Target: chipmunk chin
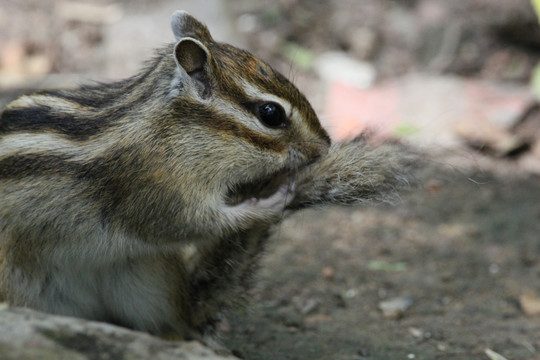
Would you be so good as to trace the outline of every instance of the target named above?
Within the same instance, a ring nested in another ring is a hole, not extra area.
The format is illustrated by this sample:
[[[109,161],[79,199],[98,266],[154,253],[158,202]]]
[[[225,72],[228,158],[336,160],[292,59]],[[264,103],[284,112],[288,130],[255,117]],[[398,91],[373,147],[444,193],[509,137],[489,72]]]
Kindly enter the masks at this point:
[[[225,200],[226,204],[233,206],[241,203],[249,199],[255,198],[260,199],[268,198],[277,191],[284,184],[290,182],[292,178],[291,171],[284,169],[271,174],[273,175],[250,182],[242,183],[238,184],[229,190],[225,196]]]

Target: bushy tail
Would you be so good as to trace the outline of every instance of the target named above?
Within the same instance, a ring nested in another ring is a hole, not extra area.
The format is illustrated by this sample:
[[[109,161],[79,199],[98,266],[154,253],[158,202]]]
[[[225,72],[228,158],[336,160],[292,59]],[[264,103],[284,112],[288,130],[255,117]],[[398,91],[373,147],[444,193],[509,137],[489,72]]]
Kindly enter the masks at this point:
[[[420,155],[402,144],[394,143],[387,143],[377,146],[363,136],[347,143],[334,144],[327,155],[300,171],[296,180],[296,187],[294,193],[294,198],[288,208],[292,210],[313,206],[327,204],[355,204],[372,200],[386,202],[391,202],[395,200],[402,189],[416,184],[415,170],[422,168],[423,161]]]

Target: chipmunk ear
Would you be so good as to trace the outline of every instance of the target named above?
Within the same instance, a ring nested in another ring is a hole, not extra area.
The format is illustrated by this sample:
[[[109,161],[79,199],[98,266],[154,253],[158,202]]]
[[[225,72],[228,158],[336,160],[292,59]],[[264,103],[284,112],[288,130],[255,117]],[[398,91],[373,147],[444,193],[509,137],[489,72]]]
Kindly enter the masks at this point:
[[[208,62],[209,54],[208,49],[200,42],[192,38],[184,38],[177,43],[174,49],[174,54],[177,64],[183,68],[190,76],[194,73],[200,71],[204,71]]]
[[[210,76],[211,70],[209,63],[210,55],[208,49],[199,41],[193,38],[185,37],[177,43],[174,49],[174,55],[177,65],[183,69],[194,82],[198,89],[199,95],[203,98],[208,98],[210,94],[211,88]]]
[[[185,70],[185,71],[194,82],[201,97],[206,98],[210,97],[211,87],[211,81],[210,52],[205,44],[213,41],[208,29],[205,25],[193,17],[185,11],[178,10],[173,13],[171,17],[171,27],[177,41],[178,41],[174,49],[174,54],[175,60],[178,66]]]
[[[181,10],[177,10],[172,14],[171,19],[171,26],[173,33],[178,41],[186,37],[191,37],[203,42],[213,41],[213,40],[207,27],[201,22],[196,19],[185,11]]]

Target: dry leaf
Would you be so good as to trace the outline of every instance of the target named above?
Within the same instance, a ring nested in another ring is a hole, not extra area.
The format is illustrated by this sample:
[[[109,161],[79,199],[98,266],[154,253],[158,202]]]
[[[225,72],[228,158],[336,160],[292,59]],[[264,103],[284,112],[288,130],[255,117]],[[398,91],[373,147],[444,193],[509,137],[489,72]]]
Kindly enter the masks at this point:
[[[492,360],[507,360],[506,358],[494,351],[488,348],[485,349],[485,354]]]
[[[519,302],[522,309],[524,313],[530,316],[536,316],[540,315],[540,298],[535,294],[531,292],[525,292],[519,296]]]

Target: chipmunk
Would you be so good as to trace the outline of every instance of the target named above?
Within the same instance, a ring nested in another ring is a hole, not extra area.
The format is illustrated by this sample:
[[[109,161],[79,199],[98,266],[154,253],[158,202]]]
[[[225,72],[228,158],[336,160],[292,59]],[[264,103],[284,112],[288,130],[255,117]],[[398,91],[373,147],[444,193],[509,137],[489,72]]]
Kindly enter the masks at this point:
[[[75,90],[47,91],[19,98],[4,108],[0,120],[0,290],[9,303],[52,313],[108,322],[166,337],[183,338],[199,337],[213,327],[219,310],[237,297],[234,293],[248,280],[271,226],[279,222],[290,200],[295,172],[328,152],[330,139],[307,100],[291,82],[264,62],[247,52],[226,44],[215,42],[205,25],[184,11],[176,11],[170,19],[176,42],[157,50],[157,55],[140,74],[120,82],[81,87]]]
[[[155,58],[136,76],[111,84],[99,84],[72,90],[48,91],[22,97],[7,105],[0,114],[0,296],[14,306],[24,306],[51,313],[107,322],[173,339],[203,339],[211,335],[222,310],[239,300],[246,290],[272,228],[294,210],[316,204],[357,202],[387,192],[400,182],[402,165],[392,151],[373,151],[360,141],[331,147],[330,139],[304,95],[280,73],[246,51],[214,41],[206,26],[184,11],[175,11],[170,20],[176,41],[158,50]]]

